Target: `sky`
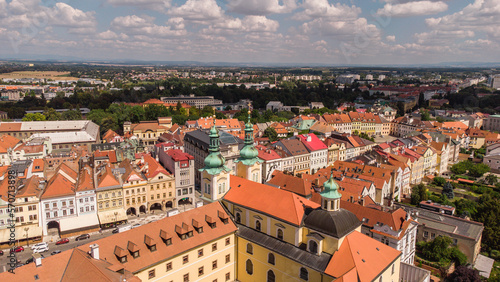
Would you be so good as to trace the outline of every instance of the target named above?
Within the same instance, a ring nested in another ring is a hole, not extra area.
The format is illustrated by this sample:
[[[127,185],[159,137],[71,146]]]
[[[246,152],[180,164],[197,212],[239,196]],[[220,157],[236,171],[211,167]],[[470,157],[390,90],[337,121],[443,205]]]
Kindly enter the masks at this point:
[[[148,61],[186,61],[239,63],[348,65],[353,64],[369,65],[430,64],[446,62],[500,62],[500,0],[242,0],[73,0],[67,1],[47,0],[0,0],[0,58],[32,59],[37,58],[74,58],[86,60],[113,61],[143,60]]]

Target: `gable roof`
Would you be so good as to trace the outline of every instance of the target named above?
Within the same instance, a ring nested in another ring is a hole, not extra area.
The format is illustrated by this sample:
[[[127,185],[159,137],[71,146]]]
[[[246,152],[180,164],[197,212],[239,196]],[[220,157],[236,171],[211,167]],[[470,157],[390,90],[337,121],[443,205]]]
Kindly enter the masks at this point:
[[[314,134],[305,134],[301,135],[298,135],[298,137],[308,150],[310,152],[321,150],[325,150],[328,149],[326,145]]]
[[[230,183],[231,189],[227,192],[223,198],[226,201],[255,210],[282,220],[294,225],[299,226],[302,222],[305,215],[305,207],[308,206],[314,209],[320,206],[320,205],[295,194],[291,192],[269,186],[244,179],[238,176],[230,175]]]
[[[43,192],[41,199],[53,198],[58,197],[74,195],[75,193],[75,184],[61,174],[57,173],[50,180]]]
[[[311,195],[313,191],[312,187],[312,183],[304,178],[301,178],[290,175],[285,174],[280,171],[274,171],[273,176],[267,183],[275,185],[280,187],[280,189],[292,192],[299,195],[303,197],[307,197]]]
[[[353,281],[352,278],[357,276],[355,280],[363,282],[366,281],[372,281],[378,277],[381,273],[393,263],[400,258],[401,252],[361,233],[357,231],[354,231],[346,236],[342,244],[337,252],[335,252],[325,271],[326,274],[338,278],[343,277],[343,281]]]
[[[21,140],[9,135],[5,134],[4,134],[0,136],[0,153],[7,153],[7,149],[12,148],[21,141]]]

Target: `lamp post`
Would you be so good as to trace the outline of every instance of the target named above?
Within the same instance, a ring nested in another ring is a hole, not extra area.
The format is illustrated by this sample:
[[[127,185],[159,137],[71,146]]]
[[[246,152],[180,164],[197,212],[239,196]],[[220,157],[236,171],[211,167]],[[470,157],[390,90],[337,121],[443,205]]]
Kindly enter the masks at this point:
[[[26,233],[27,246],[29,247],[29,239],[28,235],[29,227],[25,227],[24,230]]]

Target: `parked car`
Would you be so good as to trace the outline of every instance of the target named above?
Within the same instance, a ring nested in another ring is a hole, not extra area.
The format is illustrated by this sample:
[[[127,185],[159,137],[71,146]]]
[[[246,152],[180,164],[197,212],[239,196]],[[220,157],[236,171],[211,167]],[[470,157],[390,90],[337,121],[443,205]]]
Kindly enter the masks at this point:
[[[122,225],[117,227],[116,229],[118,230],[118,233],[121,233],[129,230],[133,228],[130,224],[125,224],[127,225]]]
[[[33,253],[40,253],[45,252],[49,250],[49,247],[47,246],[43,246],[33,249]]]
[[[14,249],[10,249],[11,254],[12,253],[16,253],[24,251],[24,247],[20,246],[16,247]]]
[[[33,250],[36,248],[43,247],[48,247],[48,243],[46,242],[40,242],[42,243],[38,243],[29,247]]]
[[[131,227],[131,229],[136,228],[141,226],[141,224],[139,223],[135,223],[137,224],[133,224]]]
[[[61,253],[61,250],[56,250],[52,252],[51,255],[53,255]]]
[[[59,245],[69,243],[69,239],[68,238],[64,238],[56,242],[56,245]]]
[[[88,239],[90,238],[90,235],[88,234],[84,234],[77,236],[75,239],[75,241],[78,241]]]
[[[116,228],[112,230],[113,235],[114,234],[119,233],[119,228]]]
[[[28,264],[33,262],[34,260],[33,256],[32,258],[31,256],[30,258],[26,260],[25,264]]]
[[[4,253],[3,250],[0,250],[0,256],[3,256]]]

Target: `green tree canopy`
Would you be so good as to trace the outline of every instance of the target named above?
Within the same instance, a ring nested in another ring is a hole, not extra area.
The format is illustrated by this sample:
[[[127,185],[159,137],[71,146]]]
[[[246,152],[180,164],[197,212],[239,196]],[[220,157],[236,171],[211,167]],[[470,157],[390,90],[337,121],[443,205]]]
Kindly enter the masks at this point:
[[[46,116],[40,113],[27,113],[22,119],[22,121],[44,121],[46,120]]]
[[[269,126],[264,131],[264,136],[269,138],[270,141],[273,142],[277,140],[278,139],[278,135],[276,131],[273,127]]]

